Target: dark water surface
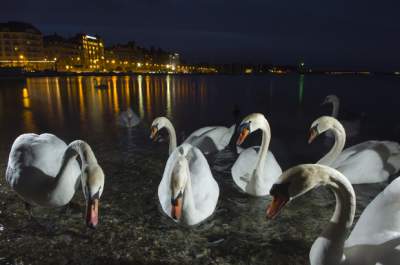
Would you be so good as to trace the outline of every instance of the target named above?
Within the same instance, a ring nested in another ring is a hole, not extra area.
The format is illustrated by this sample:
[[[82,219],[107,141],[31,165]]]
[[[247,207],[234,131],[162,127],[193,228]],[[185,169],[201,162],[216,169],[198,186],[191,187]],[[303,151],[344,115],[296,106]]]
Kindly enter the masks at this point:
[[[331,107],[319,105],[327,94],[335,93],[341,98],[341,116],[361,118],[361,131],[359,137],[351,140],[349,144],[369,139],[398,140],[400,131],[398,109],[400,79],[392,77],[358,76],[305,76],[303,85],[298,75],[280,76],[156,76],[136,75],[121,77],[83,77],[30,78],[25,81],[0,80],[0,218],[0,264],[291,264],[308,264],[308,252],[313,241],[321,231],[333,212],[335,203],[332,195],[324,189],[318,189],[291,203],[276,220],[265,220],[265,210],[270,198],[253,198],[239,192],[231,179],[230,169],[236,158],[230,148],[208,158],[221,191],[216,212],[210,219],[194,228],[181,227],[162,214],[158,203],[157,190],[168,154],[168,143],[152,143],[149,139],[149,126],[155,117],[165,115],[174,123],[179,138],[187,136],[194,130],[207,125],[222,125],[229,126],[235,122],[234,109],[240,110],[240,119],[252,112],[263,112],[271,124],[272,136],[271,149],[283,169],[304,162],[314,162],[328,150],[330,144],[321,137],[311,145],[306,144],[308,128],[313,120],[323,114],[330,114]],[[53,133],[68,143],[75,139],[83,139],[91,145],[106,174],[106,183],[100,206],[100,226],[94,231],[86,229],[83,218],[84,200],[79,189],[69,210],[65,213],[58,209],[33,209],[41,226],[29,221],[23,203],[5,182],[4,174],[11,145],[17,136],[26,132]],[[360,185],[355,187],[358,201],[357,217],[373,197],[384,188],[385,184],[375,185]],[[143,119],[139,126],[130,129],[117,127],[117,117],[129,106]],[[260,134],[255,133],[245,142],[247,146],[260,144]],[[108,89],[95,89],[95,78],[100,83],[108,83]]]

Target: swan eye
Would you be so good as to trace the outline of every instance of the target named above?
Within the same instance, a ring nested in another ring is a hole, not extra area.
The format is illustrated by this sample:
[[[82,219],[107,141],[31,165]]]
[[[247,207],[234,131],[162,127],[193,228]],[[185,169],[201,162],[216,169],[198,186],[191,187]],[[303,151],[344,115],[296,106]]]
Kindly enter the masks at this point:
[[[240,124],[240,126],[238,128],[238,132],[240,132],[244,130],[244,129],[248,129],[250,132],[250,125],[251,121],[248,121],[248,122]]]
[[[182,196],[183,198],[183,194],[182,191],[180,191],[177,196],[176,198],[171,198],[171,204],[175,206],[177,204],[177,200],[181,198]]]
[[[289,198],[289,190],[290,182],[288,182],[286,183],[275,184],[271,187],[270,194],[271,196],[275,196],[282,195],[288,198]]]

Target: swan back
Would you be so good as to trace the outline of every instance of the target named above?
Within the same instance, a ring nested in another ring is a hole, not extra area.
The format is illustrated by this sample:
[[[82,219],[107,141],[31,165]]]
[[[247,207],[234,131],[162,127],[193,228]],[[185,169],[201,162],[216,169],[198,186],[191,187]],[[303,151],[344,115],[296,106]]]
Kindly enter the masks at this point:
[[[190,178],[188,182],[191,186],[192,199],[193,205],[190,205],[187,200],[183,202],[183,208],[184,222],[189,225],[193,225],[202,221],[213,213],[217,203],[219,195],[219,188],[217,183],[213,177],[207,161],[199,149],[188,144],[183,144],[172,152],[167,161],[163,175],[163,177],[158,188],[158,194],[161,207],[166,214],[171,217],[171,183],[174,170],[180,170],[184,167],[176,166],[178,163],[182,163],[182,155],[187,162],[189,170]],[[189,205],[192,209],[186,209]],[[185,192],[187,192],[188,187],[186,187]]]
[[[52,201],[49,201],[48,195],[54,188],[54,181],[63,161],[63,156],[68,146],[63,141],[54,135],[50,134],[23,134],[16,139],[13,144],[10,152],[6,175],[6,180],[16,192],[31,204],[38,204],[44,206],[57,206],[62,205],[71,199],[79,183],[79,178],[81,171],[78,162],[74,160],[68,163],[66,172],[71,176],[66,179],[64,194],[52,197]]]

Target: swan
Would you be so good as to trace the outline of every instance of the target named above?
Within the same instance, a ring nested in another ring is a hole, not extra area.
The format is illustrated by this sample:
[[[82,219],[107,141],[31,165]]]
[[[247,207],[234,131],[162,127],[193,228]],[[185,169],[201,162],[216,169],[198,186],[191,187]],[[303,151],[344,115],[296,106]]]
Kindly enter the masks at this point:
[[[130,108],[127,108],[127,110],[120,113],[119,117],[118,118],[118,125],[129,128],[137,125],[140,123],[140,119],[138,115]]]
[[[342,124],[346,130],[348,138],[352,138],[358,135],[360,131],[361,123],[360,119],[356,119],[352,120],[340,120]],[[338,119],[339,113],[340,100],[339,100],[338,96],[334,95],[328,95],[324,100],[321,105],[332,104],[332,112],[331,116],[337,119]],[[332,138],[334,137],[332,134],[328,133],[327,136]]]
[[[212,153],[223,150],[229,143],[235,131],[235,124],[229,128],[221,126],[210,126],[201,128],[192,133],[183,143],[188,143],[200,149],[205,155]],[[152,122],[151,129],[151,139],[155,139],[158,133],[162,128],[166,128],[168,132],[170,140],[169,145],[169,154],[171,154],[175,149],[177,145],[177,139],[175,130],[170,120],[165,117],[158,117]]]
[[[398,172],[400,168],[400,146],[397,142],[385,141],[366,141],[350,147],[343,150],[345,144],[346,136],[345,130],[339,121],[332,117],[328,116],[322,116],[313,122],[311,126],[309,144],[319,135],[329,130],[332,131],[335,138],[335,143],[329,152],[317,162],[319,164],[328,165],[340,171],[349,179],[352,184],[373,183],[381,182],[387,180],[389,176]]]
[[[310,265],[398,265],[400,258],[400,178],[395,180],[368,205],[361,215],[349,237],[345,239],[354,220],[356,205],[356,198],[352,185],[344,175],[338,171],[325,165],[309,164],[302,164],[289,169],[282,174],[270,190],[270,195],[273,196],[272,202],[267,209],[267,218],[275,218],[283,207],[291,200],[318,186],[326,186],[335,193],[336,205],[334,213],[324,231],[314,242],[309,255]]]
[[[201,222],[211,215],[215,210],[219,195],[219,188],[217,183],[213,177],[207,161],[202,152],[197,148],[186,143],[183,143],[171,153],[167,161],[163,176],[158,188],[158,195],[161,207],[165,214],[174,219],[176,222],[190,226],[195,225]]]
[[[232,176],[235,183],[241,190],[251,195],[258,196],[264,196],[268,195],[269,189],[282,172],[281,168],[277,162],[273,154],[268,149],[271,135],[269,123],[262,113],[253,113],[243,119],[238,129],[240,133],[239,137],[237,141],[237,145],[241,145],[247,136],[251,133],[259,129],[262,130],[262,143],[260,147],[251,147],[242,151],[231,169]]]
[[[80,178],[86,203],[86,223],[88,227],[95,228],[98,223],[98,211],[99,201],[103,191],[104,185],[104,174],[101,167],[99,166],[92,150],[88,144],[81,140],[72,141],[67,147],[66,143],[54,135],[45,133],[39,135],[30,133],[28,134],[23,134],[16,138],[11,148],[6,173],[6,181],[11,187],[26,203],[29,208],[31,205],[45,207],[60,207],[69,203],[78,187]],[[83,165],[80,168],[77,158],[78,155]]]

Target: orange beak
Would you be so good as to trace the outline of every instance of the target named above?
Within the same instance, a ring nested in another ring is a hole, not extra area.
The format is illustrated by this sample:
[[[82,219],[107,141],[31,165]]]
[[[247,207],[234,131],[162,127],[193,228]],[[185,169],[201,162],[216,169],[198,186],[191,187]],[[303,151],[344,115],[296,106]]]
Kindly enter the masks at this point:
[[[96,227],[98,223],[98,210],[99,200],[97,199],[90,199],[87,205],[86,212],[86,223],[89,228],[96,228]]]
[[[171,215],[174,220],[179,220],[181,216],[182,212],[182,198],[177,198],[179,199],[174,200],[171,205]]]
[[[308,142],[309,144],[313,142],[313,141],[318,135],[318,133],[316,129],[312,128],[311,128],[309,133],[309,137]]]
[[[158,129],[154,126],[151,127],[151,132],[150,139],[155,140],[156,136],[158,132]]]
[[[238,138],[236,143],[237,145],[241,145],[242,144],[249,134],[249,129],[245,128],[243,129],[242,130]]]
[[[281,195],[276,195],[278,196],[273,196],[273,199],[271,203],[267,209],[267,213],[266,213],[268,218],[272,219],[276,217],[282,208],[286,205],[289,200],[290,199],[286,197]]]

